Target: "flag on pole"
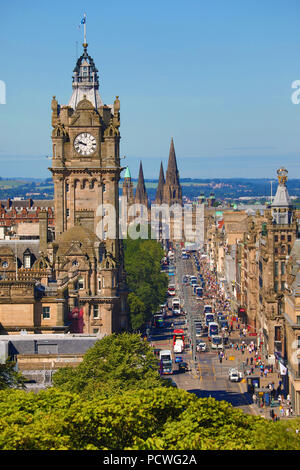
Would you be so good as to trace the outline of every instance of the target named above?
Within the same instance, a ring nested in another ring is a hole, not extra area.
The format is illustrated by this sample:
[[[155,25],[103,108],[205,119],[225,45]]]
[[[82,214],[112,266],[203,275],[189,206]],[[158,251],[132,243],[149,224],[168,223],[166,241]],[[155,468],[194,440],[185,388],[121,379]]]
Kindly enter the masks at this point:
[[[85,13],[83,18],[81,20],[79,26],[78,24],[78,28],[79,30],[81,25],[85,25],[86,23],[86,13]]]

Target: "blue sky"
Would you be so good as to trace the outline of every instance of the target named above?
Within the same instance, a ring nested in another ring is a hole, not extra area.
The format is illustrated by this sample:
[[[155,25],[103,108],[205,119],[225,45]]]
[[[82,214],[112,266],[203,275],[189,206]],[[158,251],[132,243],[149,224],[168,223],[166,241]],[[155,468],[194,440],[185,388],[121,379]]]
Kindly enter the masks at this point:
[[[99,71],[101,97],[106,104],[112,103],[118,94],[121,102],[121,153],[125,156],[133,177],[137,176],[139,163],[142,159],[146,179],[158,177],[160,161],[166,166],[171,136],[173,137],[181,177],[205,178],[240,177],[275,177],[277,168],[283,164],[288,168],[290,178],[300,178],[300,106],[292,103],[292,82],[300,79],[300,37],[299,28],[300,0],[202,0],[125,1],[117,0],[113,2],[65,0],[49,2],[16,0],[1,5],[2,16],[0,36],[1,52],[0,80],[6,83],[6,105],[0,104],[0,176],[51,177],[47,169],[50,162],[45,157],[51,153],[51,99],[54,94],[61,104],[67,104],[71,95],[71,83],[76,53],[76,40],[81,54],[82,30],[77,29],[83,14],[87,12],[87,38],[91,54]]]

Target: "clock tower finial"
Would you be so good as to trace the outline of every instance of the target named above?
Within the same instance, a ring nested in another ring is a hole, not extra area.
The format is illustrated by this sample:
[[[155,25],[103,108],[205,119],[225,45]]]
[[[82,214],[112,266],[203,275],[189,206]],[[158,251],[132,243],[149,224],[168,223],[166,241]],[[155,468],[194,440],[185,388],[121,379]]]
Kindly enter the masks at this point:
[[[84,18],[80,21],[84,26],[84,34],[83,53],[78,59],[75,67],[73,71],[73,81],[72,85],[73,91],[71,98],[68,105],[75,110],[78,104],[83,98],[86,94],[86,99],[92,103],[95,109],[99,109],[103,104],[99,91],[99,84],[98,71],[95,65],[93,58],[88,54],[87,49],[88,45],[86,41],[86,14],[84,14]]]

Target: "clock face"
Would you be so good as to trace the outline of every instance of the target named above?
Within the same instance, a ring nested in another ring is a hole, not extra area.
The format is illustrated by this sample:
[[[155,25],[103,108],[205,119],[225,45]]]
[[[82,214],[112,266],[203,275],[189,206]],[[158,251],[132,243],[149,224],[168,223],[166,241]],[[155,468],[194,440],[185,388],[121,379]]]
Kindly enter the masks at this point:
[[[89,155],[95,152],[97,145],[97,143],[95,137],[88,133],[82,133],[78,135],[77,136],[74,141],[74,147],[77,152],[82,155]]]

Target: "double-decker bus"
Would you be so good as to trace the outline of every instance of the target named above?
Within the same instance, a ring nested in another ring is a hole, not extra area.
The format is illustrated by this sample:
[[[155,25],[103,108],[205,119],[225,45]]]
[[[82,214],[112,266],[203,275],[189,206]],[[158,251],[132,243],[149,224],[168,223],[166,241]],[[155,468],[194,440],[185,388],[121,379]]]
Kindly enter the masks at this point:
[[[169,375],[173,373],[173,364],[171,352],[170,350],[161,350],[160,353],[159,357],[160,359],[160,371],[161,375]]]
[[[160,328],[165,326],[165,323],[164,318],[162,314],[158,314],[153,316],[153,324],[154,328]]]
[[[219,327],[218,323],[214,322],[210,322],[208,326],[208,337],[211,338],[213,336],[218,335],[219,331]]]

